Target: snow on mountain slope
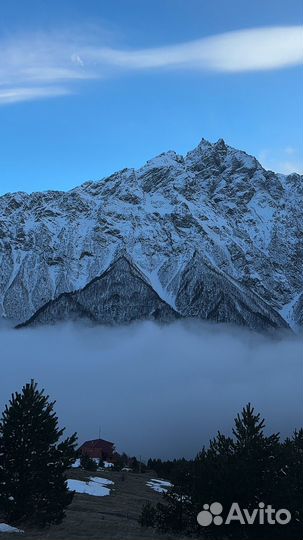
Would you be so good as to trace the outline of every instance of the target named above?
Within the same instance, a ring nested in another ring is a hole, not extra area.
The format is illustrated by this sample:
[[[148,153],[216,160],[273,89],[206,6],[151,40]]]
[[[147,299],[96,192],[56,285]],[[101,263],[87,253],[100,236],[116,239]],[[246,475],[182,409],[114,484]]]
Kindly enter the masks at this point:
[[[222,139],[213,144],[203,139],[198,147],[184,157],[170,151],[149,161],[139,170],[125,169],[97,182],[88,182],[68,192],[14,193],[0,197],[0,315],[21,322],[29,318],[44,304],[62,293],[81,289],[93,279],[101,275],[120,254],[126,252],[162,299],[173,307],[183,310],[184,273],[198,253],[201,264],[201,273],[214,283],[214,275],[226,280],[229,299],[225,308],[226,296],[218,297],[213,319],[233,320],[239,316],[229,315],[231,290],[249,291],[250,298],[260,299],[259,310],[265,310],[275,325],[283,324],[276,311],[291,325],[302,323],[302,235],[302,177],[296,174],[285,176],[264,170],[254,157],[226,145]],[[197,313],[202,317],[212,317],[212,313],[201,306]],[[238,297],[232,303],[234,307],[241,306]],[[242,324],[248,324],[245,314]]]

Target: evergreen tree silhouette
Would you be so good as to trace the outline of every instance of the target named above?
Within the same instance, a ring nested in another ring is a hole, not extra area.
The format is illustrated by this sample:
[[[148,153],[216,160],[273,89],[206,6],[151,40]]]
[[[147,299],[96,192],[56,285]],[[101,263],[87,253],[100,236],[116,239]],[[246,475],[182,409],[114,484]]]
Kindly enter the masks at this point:
[[[76,457],[75,447],[77,438],[75,434],[60,442],[64,429],[59,429],[57,416],[53,409],[55,402],[49,402],[49,396],[44,394],[44,390],[38,391],[37,384],[32,379],[31,383],[25,385],[20,393],[13,394],[9,403],[5,408],[0,421],[0,513],[11,523],[30,523],[31,525],[44,526],[48,524],[61,522],[65,514],[65,508],[72,502],[73,492],[68,491],[65,473],[66,469],[71,466]]]

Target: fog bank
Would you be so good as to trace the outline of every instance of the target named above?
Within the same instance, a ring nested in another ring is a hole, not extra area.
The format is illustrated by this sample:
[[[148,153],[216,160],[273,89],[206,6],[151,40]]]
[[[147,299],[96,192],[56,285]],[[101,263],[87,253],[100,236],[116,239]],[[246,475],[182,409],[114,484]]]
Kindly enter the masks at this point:
[[[78,431],[79,442],[97,437],[101,425],[101,437],[115,442],[118,450],[142,457],[192,457],[219,430],[230,434],[234,417],[249,400],[266,419],[267,432],[280,431],[284,438],[302,423],[302,338],[291,336],[275,339],[226,326],[201,323],[179,322],[168,326],[159,326],[152,323],[140,323],[121,328],[90,327],[69,325],[43,328],[15,330],[4,327],[0,328],[1,352],[0,407],[1,411],[13,392],[33,378],[57,401],[56,408],[61,425],[65,425],[68,433]]]

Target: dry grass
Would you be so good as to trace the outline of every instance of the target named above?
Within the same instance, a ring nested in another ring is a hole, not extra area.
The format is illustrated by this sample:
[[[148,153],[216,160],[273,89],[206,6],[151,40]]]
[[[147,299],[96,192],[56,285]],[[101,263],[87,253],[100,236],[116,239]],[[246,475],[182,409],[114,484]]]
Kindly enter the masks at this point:
[[[108,471],[110,472],[91,473],[92,476],[100,476],[112,480],[114,485],[110,496],[97,497],[81,494],[76,494],[72,503],[67,512],[67,517],[61,524],[42,531],[25,530],[25,534],[20,535],[0,533],[0,540],[7,540],[18,537],[27,540],[44,540],[48,539],[61,540],[91,539],[106,540],[140,539],[169,540],[175,536],[162,535],[151,529],[142,529],[137,521],[143,504],[147,501],[154,503],[161,501],[161,495],[146,486],[146,482],[153,476],[149,474],[122,473]],[[69,472],[68,477],[83,480],[88,479],[88,473],[74,469]],[[181,536],[177,540],[184,540]]]

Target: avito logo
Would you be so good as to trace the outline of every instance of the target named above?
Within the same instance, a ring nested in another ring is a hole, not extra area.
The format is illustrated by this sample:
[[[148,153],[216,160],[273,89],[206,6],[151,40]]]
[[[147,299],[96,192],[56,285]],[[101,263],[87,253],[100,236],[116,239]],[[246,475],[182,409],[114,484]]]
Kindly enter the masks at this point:
[[[257,524],[261,525],[265,524],[274,525],[274,524],[285,525],[291,521],[291,513],[286,509],[282,509],[276,510],[270,505],[265,506],[264,502],[260,502],[257,507],[251,511],[245,508],[242,510],[237,502],[232,503],[225,521],[222,516],[223,508],[222,504],[218,502],[215,502],[211,504],[204,504],[203,509],[197,516],[197,521],[201,526],[206,527],[212,524],[219,525],[223,524],[228,525],[234,522],[238,522],[242,525],[250,525]]]

